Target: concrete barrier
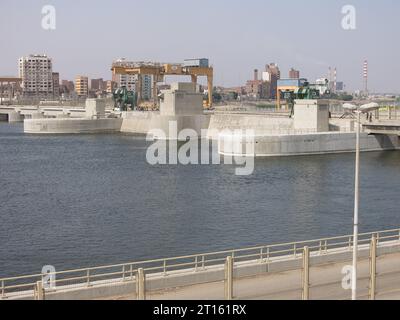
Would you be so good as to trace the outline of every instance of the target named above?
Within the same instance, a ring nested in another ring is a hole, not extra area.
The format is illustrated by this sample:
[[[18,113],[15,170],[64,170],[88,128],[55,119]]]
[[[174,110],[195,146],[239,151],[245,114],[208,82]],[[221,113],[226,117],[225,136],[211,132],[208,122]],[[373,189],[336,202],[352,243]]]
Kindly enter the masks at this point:
[[[278,156],[308,155],[315,154],[343,153],[348,152],[355,152],[356,138],[355,133],[331,132],[326,133],[301,134],[287,135],[255,136],[254,141],[255,156],[259,157]],[[395,136],[375,135],[374,136],[362,133],[360,137],[361,151],[370,151],[395,150],[400,148],[400,142],[399,137]],[[219,152],[224,155],[231,155],[238,152],[233,149],[235,140],[226,139],[223,135],[219,137]],[[243,154],[247,151],[243,149]]]
[[[152,130],[161,130],[165,135],[167,139],[176,135],[173,132],[169,133],[169,126],[171,121],[176,123],[177,127],[177,133],[184,129],[193,129],[197,136],[200,136],[202,129],[207,129],[209,125],[210,116],[206,115],[173,115],[169,116],[160,114],[156,112],[141,112],[133,111],[131,112],[126,112],[122,113],[123,123],[122,121],[121,132],[126,133],[130,133],[146,135]]]
[[[24,133],[47,134],[70,134],[93,133],[120,132],[122,123],[122,119],[113,118],[99,119],[83,119],[70,118],[66,119],[28,119],[24,121]]]
[[[218,133],[226,129],[232,130],[246,130],[250,129],[254,131],[256,135],[272,134],[271,132],[279,133],[283,131],[288,131],[293,130],[293,120],[287,116],[285,117],[272,117],[269,115],[259,115],[261,114],[254,115],[232,114],[226,113],[228,114],[216,114],[212,115],[210,121],[208,139],[218,139]]]

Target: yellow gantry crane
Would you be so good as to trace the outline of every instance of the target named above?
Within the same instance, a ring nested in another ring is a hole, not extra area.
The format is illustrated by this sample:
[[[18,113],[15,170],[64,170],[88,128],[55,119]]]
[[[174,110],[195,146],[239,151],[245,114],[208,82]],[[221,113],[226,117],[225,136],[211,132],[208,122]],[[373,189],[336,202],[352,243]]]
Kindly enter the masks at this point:
[[[151,75],[153,78],[153,107],[158,107],[157,82],[164,82],[164,77],[168,75],[185,76],[183,75],[191,76],[191,81],[196,84],[197,84],[198,77],[203,76],[207,77],[208,93],[208,99],[206,107],[211,108],[213,101],[212,94],[213,96],[213,67],[208,66],[208,59],[191,59],[182,64],[166,63],[165,64],[153,62],[128,62],[124,60],[113,61],[112,68],[113,75],[121,74],[130,75],[138,75],[138,88],[137,92],[138,96],[137,102],[138,106],[142,101],[142,79],[141,75]]]

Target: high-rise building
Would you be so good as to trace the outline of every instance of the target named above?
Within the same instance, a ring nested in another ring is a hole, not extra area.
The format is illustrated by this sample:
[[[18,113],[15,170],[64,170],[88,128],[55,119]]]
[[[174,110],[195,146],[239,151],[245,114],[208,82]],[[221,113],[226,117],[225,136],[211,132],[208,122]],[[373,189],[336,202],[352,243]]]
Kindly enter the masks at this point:
[[[88,77],[82,76],[77,76],[75,80],[75,90],[76,94],[80,97],[87,97],[89,93]]]
[[[267,72],[268,76],[270,79],[270,98],[275,99],[276,99],[277,91],[277,83],[278,81],[281,77],[280,70],[277,64],[275,63],[271,63],[267,65],[266,66],[265,71]]]
[[[142,79],[142,99],[149,100],[152,98],[152,76],[148,75],[141,75]]]
[[[25,57],[21,57],[19,60],[19,77],[22,78],[22,93],[24,97],[28,97],[49,99],[53,98],[54,91],[53,90],[53,83],[52,60],[45,55],[30,55]]]
[[[289,79],[300,79],[300,71],[296,70],[293,68],[292,67],[289,71]]]
[[[60,80],[59,73],[52,72],[53,88],[53,97],[54,99],[58,99],[60,95]]]

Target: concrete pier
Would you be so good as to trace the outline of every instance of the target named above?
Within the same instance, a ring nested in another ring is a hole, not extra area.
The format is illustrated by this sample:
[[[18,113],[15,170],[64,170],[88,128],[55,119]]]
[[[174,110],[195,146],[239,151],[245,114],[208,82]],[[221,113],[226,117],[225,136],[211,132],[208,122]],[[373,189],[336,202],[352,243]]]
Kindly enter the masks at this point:
[[[122,119],[111,118],[109,119],[84,119],[62,118],[58,118],[56,119],[28,119],[24,121],[24,132],[31,134],[73,134],[96,133],[115,133],[120,131],[122,123]]]
[[[8,120],[10,123],[17,122],[22,122],[24,121],[24,117],[19,113],[15,111],[10,111],[8,114]]]
[[[356,137],[354,129],[358,124],[352,119],[330,119],[328,103],[323,100],[295,100],[293,118],[263,120],[263,126],[257,126],[256,119],[247,117],[248,119],[239,118],[238,122],[232,124],[232,120],[226,123],[211,121],[211,125],[217,125],[218,130],[210,138],[218,138],[219,153],[223,155],[250,156],[245,147],[250,141],[254,148],[253,156],[257,157],[305,155],[339,153],[354,152],[356,144]],[[400,140],[398,135],[370,135],[366,133],[361,133],[361,151],[400,150]],[[242,131],[241,135],[233,132],[238,129],[253,129],[253,134]],[[252,127],[247,120],[251,120],[250,124],[256,124]]]
[[[160,107],[160,112],[149,112],[145,113],[135,112],[127,112],[122,115],[124,120],[121,128],[121,132],[143,134],[153,133],[154,138],[161,139],[177,139],[177,133],[185,129],[190,129],[192,136],[200,137],[202,129],[208,129],[209,126],[210,116],[204,114],[203,105],[203,95],[196,92],[194,83],[175,83],[171,85],[171,89],[162,91],[162,99]],[[170,132],[171,122],[175,130]],[[161,137],[156,132],[162,133]]]
[[[45,118],[43,113],[38,111],[31,112],[30,119],[26,119],[24,122],[24,132],[32,134],[72,134],[95,133],[107,133],[120,132],[122,124],[122,118],[112,118],[106,116],[104,100],[98,99],[87,99],[85,112],[81,118],[71,118],[71,113],[55,113],[52,118]]]
[[[326,132],[324,133],[298,134],[280,134],[264,136],[254,136],[254,156],[258,157],[281,156],[289,156],[327,154],[354,152],[355,150],[356,137],[355,133],[337,132]],[[400,150],[400,140],[398,136],[375,135],[369,135],[365,133],[360,135],[361,152],[371,151],[396,150]],[[238,151],[234,146],[245,144],[246,137],[227,135],[222,134],[219,138],[219,153],[223,155],[245,155],[247,151],[243,148]]]

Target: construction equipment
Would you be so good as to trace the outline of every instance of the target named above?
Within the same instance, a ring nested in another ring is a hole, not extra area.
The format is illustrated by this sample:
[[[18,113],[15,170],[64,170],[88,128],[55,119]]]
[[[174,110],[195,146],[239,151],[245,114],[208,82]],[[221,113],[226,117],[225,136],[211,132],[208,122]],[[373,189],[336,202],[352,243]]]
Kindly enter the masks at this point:
[[[285,99],[288,106],[290,110],[291,111],[290,116],[292,116],[294,111],[294,100],[317,99],[321,98],[320,91],[316,86],[316,85],[310,83],[306,81],[307,82],[304,82],[302,86],[294,89],[289,89],[282,91],[283,97]],[[328,93],[330,92],[325,92]]]
[[[135,108],[136,104],[136,95],[133,91],[128,91],[126,87],[122,87],[114,90],[113,95],[114,106],[114,110],[122,111],[126,111],[130,108],[132,110]]]
[[[203,76],[207,77],[208,93],[208,99],[207,108],[211,108],[213,101],[212,95],[213,93],[213,68],[208,65],[208,59],[188,59],[183,63],[163,63],[165,64],[154,62],[129,62],[122,59],[113,62],[112,69],[113,75],[121,74],[130,75],[138,75],[137,104],[138,106],[142,104],[142,79],[141,75],[151,75],[153,79],[153,87],[152,85],[153,93],[153,106],[158,107],[159,103],[157,91],[157,82],[164,82],[164,77],[168,75],[185,76],[191,76],[191,81],[197,84],[198,77]]]

